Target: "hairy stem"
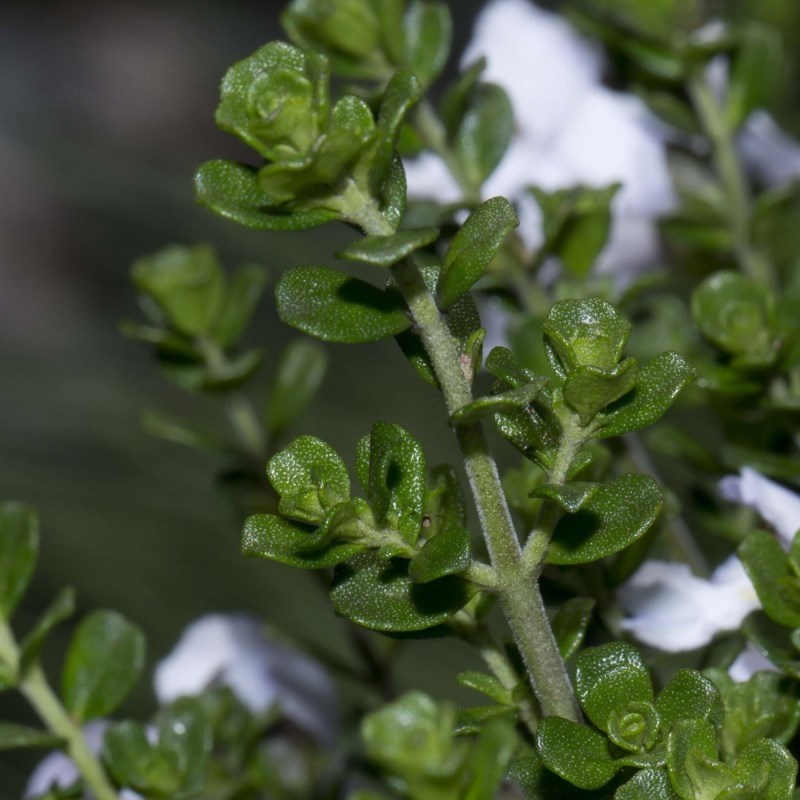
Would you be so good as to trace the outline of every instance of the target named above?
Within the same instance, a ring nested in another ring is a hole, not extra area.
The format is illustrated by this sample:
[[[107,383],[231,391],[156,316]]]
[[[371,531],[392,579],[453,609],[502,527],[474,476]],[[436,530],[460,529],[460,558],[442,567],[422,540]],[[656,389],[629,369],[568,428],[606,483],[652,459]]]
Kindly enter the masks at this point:
[[[688,91],[704,132],[710,142],[714,164],[727,201],[728,221],[733,235],[735,256],[743,272],[750,277],[774,287],[775,279],[772,267],[765,253],[754,245],[751,235],[751,200],[746,178],[735,145],[735,136],[720,104],[705,76],[701,72],[688,82]]]
[[[100,762],[90,750],[80,727],[71,717],[51,688],[41,667],[37,665],[32,667],[22,679],[18,686],[19,690],[35,710],[40,718],[52,733],[65,741],[65,751],[74,763],[92,794],[96,800],[119,800],[118,795]],[[0,659],[4,662],[16,673],[19,669],[19,648],[7,623],[1,622],[0,627]]]

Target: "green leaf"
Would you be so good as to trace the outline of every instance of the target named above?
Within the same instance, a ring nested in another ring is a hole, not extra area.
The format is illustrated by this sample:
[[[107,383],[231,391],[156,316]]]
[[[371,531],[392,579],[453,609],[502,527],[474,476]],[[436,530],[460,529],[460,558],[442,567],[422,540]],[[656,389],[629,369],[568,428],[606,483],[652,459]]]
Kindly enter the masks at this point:
[[[753,790],[755,796],[760,800],[785,800],[793,795],[798,768],[797,762],[787,750],[775,741],[764,738],[747,745],[737,760],[733,770],[736,781]]]
[[[789,573],[789,564],[786,554],[773,536],[763,531],[755,531],[744,540],[737,550],[749,577],[767,614],[775,621],[785,626],[793,628],[800,627],[800,585],[797,578]]]
[[[639,367],[633,390],[598,415],[594,421],[599,424],[595,431],[595,436],[610,437],[641,429],[654,423],[669,409],[682,389],[693,381],[696,373],[692,366],[679,354],[671,351],[659,354],[644,365]]]
[[[725,116],[729,128],[734,130],[742,125],[750,114],[757,109],[770,107],[783,74],[784,57],[780,32],[776,28],[753,21],[749,21],[743,26],[739,35],[740,41],[731,58],[728,88],[725,107]]]
[[[348,559],[365,549],[363,544],[351,542],[328,544],[324,539],[307,528],[271,514],[255,514],[246,520],[242,535],[242,554],[246,557],[256,557],[270,559],[295,567],[313,569],[328,568]]]
[[[530,491],[529,496],[546,498],[556,503],[565,511],[569,513],[577,513],[582,507],[596,492],[602,488],[602,484],[582,481],[576,481],[565,484],[545,484],[537,487]]]
[[[513,353],[507,348],[499,346],[492,349],[486,359],[486,368],[489,373],[513,388],[517,388],[536,381],[537,377],[532,371],[523,367]]]
[[[280,497],[278,509],[282,515],[311,524],[320,524],[329,510],[339,503],[350,500],[350,479],[346,466],[335,450],[324,442],[312,436],[300,436],[269,460],[267,474],[273,487]]]
[[[537,744],[540,757],[547,768],[577,787],[584,789],[596,789],[602,787],[614,777],[620,767],[610,754],[608,742],[604,736],[590,728],[560,717],[543,718],[539,726],[537,734]]]
[[[656,709],[661,720],[662,729],[666,732],[681,719],[701,719],[709,721],[717,731],[721,727],[725,714],[725,709],[719,689],[711,680],[694,670],[682,669],[677,671],[659,695],[656,704]]]
[[[65,705],[76,720],[81,722],[104,716],[116,709],[134,687],[144,669],[145,655],[145,638],[140,628],[115,611],[95,611],[85,618],[76,630],[66,657],[62,678],[62,693]]]
[[[179,699],[160,712],[158,719],[158,730],[159,734],[158,749],[175,767],[180,778],[179,791],[169,795],[176,800],[187,800],[198,797],[203,793],[206,769],[212,746],[212,732],[199,698],[185,697]]]
[[[600,729],[607,732],[612,714],[626,711],[631,703],[653,706],[654,698],[652,684],[648,669],[636,648],[629,644],[621,642],[614,642],[585,650],[578,656],[576,664],[575,687],[577,696],[589,720]]]
[[[676,722],[669,734],[667,764],[672,785],[681,798],[714,798],[735,782],[731,769],[718,761],[717,740],[716,733],[711,723],[701,719],[681,719]]]
[[[579,186],[548,192],[536,187],[530,189],[542,212],[545,241],[542,246],[548,252],[558,257],[567,270],[578,277],[585,277],[590,271],[607,242],[611,225],[611,204],[621,184],[597,189],[583,186]]]
[[[382,215],[393,230],[397,230],[404,217],[406,209],[407,193],[406,175],[400,158],[395,152],[384,177],[381,181],[377,191]]]
[[[628,358],[612,369],[602,370],[588,365],[579,367],[570,372],[564,384],[563,391],[564,398],[573,409],[578,412],[581,424],[588,425],[597,413],[625,395],[634,387],[636,381],[637,367],[634,359]]]
[[[289,231],[307,229],[321,225],[339,218],[339,213],[323,208],[296,211],[286,208],[275,207],[270,199],[260,187],[258,179],[258,170],[250,166],[227,160],[212,160],[201,165],[195,175],[194,181],[196,202],[223,217],[246,227],[259,230]]]
[[[443,529],[425,542],[418,555],[414,557],[409,567],[409,577],[416,583],[427,583],[441,577],[458,573],[470,566],[471,558],[471,537],[468,530],[459,526],[452,526]]]
[[[725,352],[737,357],[734,364],[739,363],[749,366],[765,366],[773,362],[777,354],[777,349],[774,339],[775,318],[774,297],[768,287],[752,279],[733,272],[721,271],[713,274],[704,280],[692,294],[692,312],[698,326],[703,334]]]
[[[614,800],[682,800],[673,790],[670,783],[669,775],[666,770],[649,768],[638,771],[631,779],[617,790],[614,796]]]
[[[341,258],[382,267],[388,267],[399,262],[417,250],[435,242],[439,236],[439,228],[430,228],[405,229],[388,236],[367,236],[356,241],[337,254]]]
[[[223,272],[212,247],[205,245],[190,247],[171,245],[150,256],[137,260],[132,267],[132,278],[139,291],[150,296],[158,305],[176,329],[189,336],[197,336],[207,332],[221,306],[225,290]]]
[[[616,367],[631,330],[631,324],[623,319],[608,302],[595,298],[574,300],[563,300],[552,306],[543,324],[546,353],[553,369],[562,377],[566,378],[568,374],[582,366],[590,366],[603,370],[609,370]]]
[[[402,297],[395,291],[383,291],[372,285],[331,269],[316,267],[298,267],[286,272],[279,281],[276,291],[279,315],[283,321],[308,334],[327,341],[346,343],[360,343],[374,341],[397,334],[408,328],[410,323]]]
[[[70,587],[65,587],[58,594],[37,620],[32,630],[27,635],[20,646],[20,655],[19,670],[21,675],[25,676],[33,665],[37,663],[46,637],[58,624],[73,615],[75,611],[75,591]]]
[[[452,733],[457,710],[451,703],[437,702],[421,691],[411,691],[365,716],[361,724],[361,733],[367,755],[389,772],[408,778],[417,775],[432,774],[442,781],[459,770],[467,754],[467,744],[462,740],[455,740]]]
[[[231,447],[211,433],[195,428],[184,423],[183,419],[175,417],[154,409],[147,409],[142,412],[141,423],[144,430],[151,435],[175,443],[194,448],[215,452],[230,452]]]
[[[48,731],[17,724],[8,722],[0,722],[0,751],[23,748],[43,747],[50,748],[58,748],[65,744],[64,740]]]
[[[469,763],[470,767],[467,787],[463,800],[495,800],[507,768],[518,745],[518,739],[511,721],[501,718],[497,718],[488,722],[481,730],[481,734],[470,755]]]
[[[316,342],[304,338],[291,341],[284,350],[277,367],[266,412],[266,428],[273,439],[282,433],[307,410],[320,388],[328,368],[328,358],[325,349]]]
[[[403,22],[405,45],[405,62],[426,88],[436,79],[445,65],[450,51],[452,36],[452,22],[449,10],[444,2],[424,2],[420,0],[411,0]]]
[[[479,189],[499,164],[507,149],[514,131],[514,117],[511,102],[506,92],[501,86],[490,83],[478,83],[472,91],[455,135],[453,144],[455,152],[470,186]],[[508,223],[506,232],[517,225],[516,221]]]
[[[453,733],[460,736],[470,734],[479,734],[486,725],[496,719],[504,719],[512,722],[516,721],[519,715],[517,709],[500,705],[491,705],[466,708],[460,710]]]
[[[460,685],[481,693],[489,697],[496,702],[502,705],[512,705],[513,703],[511,690],[503,686],[495,676],[476,671],[467,671],[458,674],[455,679]]]
[[[547,382],[547,378],[537,376],[532,382],[511,390],[494,395],[478,398],[456,410],[450,417],[450,424],[454,427],[471,425],[485,417],[501,411],[524,408],[530,404]]]
[[[505,198],[495,197],[484,202],[472,212],[454,238],[445,256],[441,275],[437,289],[438,303],[443,310],[449,307],[481,277],[497,253],[509,232],[520,223],[513,207]]]
[[[127,720],[109,726],[104,736],[103,759],[111,774],[119,784],[141,791],[157,791],[167,793],[171,796],[180,788],[181,779],[178,770],[180,766],[148,741],[146,725],[132,720]]]
[[[398,425],[378,421],[373,427],[370,435],[368,496],[377,524],[391,527],[398,531],[406,543],[413,545],[419,536],[422,523],[422,510],[426,487],[426,471],[424,454],[420,445],[412,436]]]
[[[372,553],[364,553],[337,567],[331,597],[336,611],[363,626],[377,630],[398,632],[423,630],[444,622],[468,602],[472,590],[468,584],[454,576],[447,576],[425,584],[415,584],[408,575],[408,562],[398,559],[387,561]]]
[[[426,490],[423,505],[423,516],[422,525],[426,538],[430,539],[438,535],[441,531],[454,527],[464,528],[467,524],[466,501],[457,475],[453,467],[447,464],[442,464],[434,467],[429,470]]]
[[[173,382],[188,391],[200,391],[224,393],[237,388],[248,381],[262,364],[262,354],[256,350],[250,350],[240,354],[220,365],[208,366],[203,363],[195,363],[178,360],[160,359],[160,368]]]
[[[576,564],[594,561],[624,549],[647,531],[656,519],[664,502],[659,485],[649,476],[637,474],[625,474],[611,484],[604,485],[589,498],[577,513],[565,516],[557,524],[547,557],[548,562],[554,564]]]
[[[562,604],[554,615],[551,626],[562,657],[566,661],[577,652],[584,638],[592,617],[595,602],[592,598],[584,597],[574,597]]]
[[[269,280],[268,271],[259,265],[251,264],[239,268],[233,275],[224,294],[221,305],[211,327],[210,334],[221,347],[227,348],[236,344],[243,334],[251,319],[260,298]]]
[[[37,514],[32,507],[16,502],[2,502],[0,506],[0,616],[5,619],[9,618],[17,605],[33,575],[37,561],[39,540],[39,527]]]

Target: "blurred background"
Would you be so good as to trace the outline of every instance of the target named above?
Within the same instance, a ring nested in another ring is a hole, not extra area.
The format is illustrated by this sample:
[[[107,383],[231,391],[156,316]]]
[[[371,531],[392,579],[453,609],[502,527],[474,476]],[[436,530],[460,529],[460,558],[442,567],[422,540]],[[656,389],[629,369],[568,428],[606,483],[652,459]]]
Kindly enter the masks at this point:
[[[249,157],[246,150],[213,126],[218,84],[228,66],[281,33],[277,21],[283,2],[212,0],[197,2],[21,2],[4,4],[0,30],[0,497],[34,503],[42,518],[42,552],[37,577],[15,621],[23,631],[63,584],[78,588],[79,615],[97,607],[116,608],[142,625],[148,636],[151,666],[170,649],[187,623],[208,611],[252,610],[306,646],[346,654],[345,640],[324,593],[308,574],[239,557],[240,519],[214,481],[224,462],[147,436],[138,422],[143,409],[157,407],[198,422],[213,421],[219,410],[210,402],[181,392],[160,376],[145,349],[118,334],[119,321],[139,316],[128,273],[132,260],[172,242],[214,244],[227,267],[254,261],[269,268],[273,283],[285,268],[303,263],[331,263],[330,253],[350,238],[346,230],[332,227],[294,234],[253,233],[216,218],[192,203],[192,173],[206,158]],[[455,456],[438,396],[409,370],[393,341],[356,347],[330,346],[331,369],[321,392],[298,432],[311,433],[329,441],[352,462],[356,442],[378,417],[401,424],[425,442],[431,464]],[[442,697],[456,694],[452,678],[473,655],[455,643],[425,644],[423,671],[414,645],[403,648],[400,681],[415,667],[415,682]],[[268,291],[248,338],[267,353],[261,388],[270,382],[270,353],[278,353],[294,333],[278,321]],[[784,2],[739,0],[722,10],[777,20],[789,39],[800,38],[798,5]],[[18,797],[36,753],[0,755],[0,797]],[[468,36],[480,0],[453,0],[456,42],[451,71]],[[800,83],[787,76],[778,120],[795,134],[800,133],[797,94]],[[145,717],[155,708],[150,684],[145,681],[122,712]],[[71,628],[63,625],[45,656],[55,673]],[[21,703],[0,694],[0,717],[29,718]]]

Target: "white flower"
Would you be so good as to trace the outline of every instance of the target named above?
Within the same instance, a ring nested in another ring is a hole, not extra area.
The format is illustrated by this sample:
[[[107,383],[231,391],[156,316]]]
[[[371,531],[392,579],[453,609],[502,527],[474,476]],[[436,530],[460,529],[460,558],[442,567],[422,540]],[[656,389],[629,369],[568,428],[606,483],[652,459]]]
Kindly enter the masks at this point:
[[[667,165],[663,126],[658,125],[637,97],[607,90],[599,84],[603,60],[597,46],[579,36],[562,17],[542,10],[526,0],[495,0],[478,17],[474,37],[464,54],[463,63],[468,64],[483,55],[488,61],[483,77],[502,86],[510,96],[518,129],[503,159],[483,187],[484,197],[507,196],[519,207],[521,237],[531,249],[542,243],[540,210],[525,188],[533,184],[549,191],[580,184],[599,188],[618,181],[624,185],[614,200],[615,217],[610,239],[599,260],[598,271],[610,271],[622,279],[656,260],[659,252],[655,217],[672,209],[675,203]],[[410,194],[452,203],[461,196],[457,185],[438,157],[428,153],[405,164]]]
[[[748,641],[745,647],[730,666],[728,669],[728,673],[732,679],[738,682],[745,682],[757,672],[765,671],[778,672],[781,671]]]
[[[337,715],[335,689],[327,673],[316,661],[266,637],[263,625],[251,616],[214,614],[202,617],[188,627],[173,650],[156,668],[154,679],[156,695],[161,703],[168,703],[181,696],[198,694],[213,685],[224,685],[233,690],[242,702],[255,713],[261,713],[278,703],[285,717],[326,745],[331,743],[335,735]]]
[[[629,631],[640,641],[668,652],[677,652],[695,649],[705,645],[719,632],[736,630],[749,612],[761,607],[757,595],[738,557],[730,556],[714,572],[708,581],[693,575],[687,564],[656,561],[646,561],[630,580],[617,591],[620,604],[631,616],[622,622],[623,630]]]
[[[766,111],[760,110],[750,114],[740,133],[738,143],[740,153],[748,171],[769,187],[779,186],[800,175],[800,143],[784,131]]]
[[[752,468],[744,467],[740,471],[740,476],[726,476],[719,483],[720,493],[728,500],[753,507],[765,521],[771,525],[786,547],[790,545],[795,535],[800,528],[800,496],[771,480],[766,478]]]
[[[24,798],[32,798],[45,794],[54,787],[67,788],[73,784],[80,778],[80,774],[74,762],[63,752],[54,752],[42,760],[34,770],[29,779],[24,794]],[[104,734],[109,722],[105,720],[99,720],[88,723],[83,729],[84,737],[89,748],[96,756],[102,748]],[[140,795],[128,789],[123,789],[118,792],[119,800],[145,800]]]

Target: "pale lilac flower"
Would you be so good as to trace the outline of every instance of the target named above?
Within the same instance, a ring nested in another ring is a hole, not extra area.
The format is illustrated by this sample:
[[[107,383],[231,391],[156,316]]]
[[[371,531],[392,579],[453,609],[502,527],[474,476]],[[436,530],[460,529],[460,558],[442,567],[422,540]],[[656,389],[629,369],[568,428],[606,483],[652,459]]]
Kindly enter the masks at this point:
[[[614,202],[614,220],[610,239],[599,260],[598,272],[611,272],[623,282],[634,272],[657,261],[659,249],[655,218],[673,209],[675,201],[666,161],[665,128],[657,123],[638,98],[601,87],[602,56],[597,46],[577,34],[561,16],[542,10],[526,0],[494,0],[477,19],[474,37],[464,54],[464,65],[482,56],[488,59],[484,79],[500,84],[510,96],[518,129],[503,159],[483,187],[484,197],[502,195],[516,202],[521,222],[519,232],[526,245],[535,249],[542,241],[540,209],[525,190],[531,184],[550,191],[577,185],[600,187],[619,181],[623,185]],[[439,158],[429,153],[405,163],[410,195],[451,202],[460,198],[459,188]]]
[[[329,676],[319,663],[267,637],[263,626],[256,618],[239,614],[214,614],[202,617],[188,627],[174,649],[156,668],[154,679],[156,695],[161,703],[168,703],[183,695],[195,695],[214,685],[228,686],[252,712],[261,713],[277,704],[285,717],[323,743],[331,743],[335,736],[337,714],[335,689]]]
[[[739,476],[726,476],[719,483],[720,493],[728,500],[752,507],[756,510],[763,519],[771,525],[781,540],[784,546],[788,548],[800,527],[800,496],[762,475],[750,467],[742,467]]]
[[[730,666],[728,669],[728,673],[733,680],[739,682],[743,682],[748,680],[757,672],[765,671],[776,672],[781,671],[759,651],[752,643],[748,642],[745,647]]]
[[[54,752],[43,759],[34,770],[28,781],[23,798],[33,798],[45,794],[55,787],[65,789],[72,785],[80,778],[80,774],[74,762],[64,752]],[[106,728],[109,724],[107,720],[97,720],[87,724],[83,729],[85,739],[90,750],[96,755],[101,751]],[[145,800],[140,795],[129,789],[123,789],[118,792],[119,800]]]
[[[800,176],[800,142],[785,132],[766,111],[760,110],[750,114],[740,133],[738,143],[740,153],[748,171],[769,187],[780,186]]]
[[[695,649],[707,644],[718,632],[737,630],[748,613],[761,607],[757,595],[739,559],[735,555],[730,557],[717,568],[708,580],[693,575],[687,564],[647,560],[627,583],[618,590],[619,603],[630,616],[622,622],[621,627],[646,644],[668,652],[677,652]]]

